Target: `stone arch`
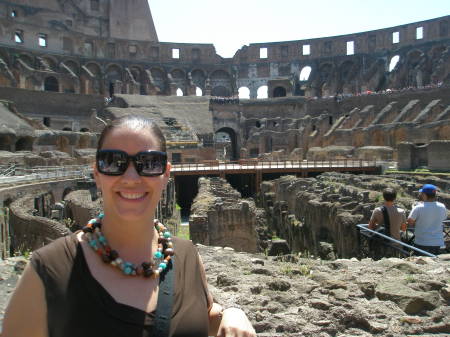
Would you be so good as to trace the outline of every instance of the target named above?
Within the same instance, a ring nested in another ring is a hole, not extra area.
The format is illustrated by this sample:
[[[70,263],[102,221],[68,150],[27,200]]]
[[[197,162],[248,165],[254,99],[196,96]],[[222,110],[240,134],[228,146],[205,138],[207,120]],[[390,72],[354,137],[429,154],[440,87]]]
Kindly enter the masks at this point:
[[[44,70],[48,70],[56,72],[58,71],[58,66],[59,62],[58,61],[55,57],[48,55],[45,55],[40,57],[44,61],[43,65],[41,62],[40,67]]]
[[[186,77],[186,75],[184,71],[180,69],[176,68],[178,69],[174,69],[170,72],[171,74],[173,79],[176,80],[184,80]]]
[[[302,68],[299,75],[299,81],[308,81],[311,75],[312,69],[312,67],[308,65]]]
[[[425,55],[422,51],[418,49],[414,49],[414,50],[409,51],[406,56],[407,58],[407,62],[410,67],[416,67],[421,61],[422,57],[426,56]]]
[[[35,67],[35,59],[32,55],[25,53],[21,53],[18,58],[19,59],[29,67],[34,69]]]
[[[225,133],[229,135],[231,142],[231,160],[235,160],[239,159],[238,142],[238,134],[233,128],[227,127],[223,127],[215,131],[215,135],[216,135],[220,133]]]
[[[243,86],[238,89],[238,95],[240,99],[249,99],[250,97],[250,89],[248,88],[249,87]]]
[[[205,88],[206,74],[202,69],[196,69],[191,72],[191,75],[193,84],[202,89],[204,89]]]
[[[101,76],[102,72],[101,67],[98,63],[94,62],[86,63],[81,71],[80,82],[80,91],[85,94],[99,94],[103,92]]]
[[[0,134],[0,150],[3,151],[9,151],[11,152],[12,150],[15,137],[12,135],[4,134]]]
[[[111,97],[116,93],[122,93],[123,68],[119,65],[115,64],[111,64],[106,67],[105,74],[105,80],[108,90],[109,94]]]
[[[211,80],[220,79],[230,79],[230,75],[227,71],[223,70],[216,70],[211,73],[210,78]]]
[[[231,95],[231,93],[229,89],[224,86],[220,86],[220,85],[214,87],[211,92],[211,96],[228,97],[232,96]]]
[[[160,92],[164,92],[166,87],[166,80],[167,76],[165,70],[162,68],[157,67],[153,67],[149,70],[152,76],[153,82],[152,84],[160,90]]]
[[[325,82],[331,79],[331,76],[334,68],[333,64],[329,63],[324,63],[320,65],[319,70],[319,74],[322,81],[323,82]]]
[[[274,88],[272,96],[275,98],[278,97],[286,97],[287,92],[285,87],[281,86],[277,86],[279,87]]]
[[[68,59],[63,61],[63,63],[76,75],[78,75],[80,72],[80,67],[79,63],[72,59]]]
[[[49,76],[45,78],[44,83],[44,91],[46,91],[59,92],[59,82],[57,78],[53,76]]]
[[[220,96],[227,97],[231,96],[233,92],[231,82],[231,78],[230,74],[226,71],[221,69],[219,69],[212,72],[210,76],[210,84],[212,88],[211,95],[214,96]]]
[[[74,191],[75,190],[71,187],[66,187],[63,192],[61,198],[61,200],[64,200],[66,196],[70,193]]]
[[[91,143],[91,139],[90,135],[86,134],[81,134],[78,141],[78,148],[82,149],[89,148]],[[85,132],[89,130],[86,128],[82,128],[85,129]]]
[[[400,55],[394,55],[390,60],[389,64],[388,71],[391,72],[396,68],[401,58]]]
[[[15,150],[18,151],[32,151],[33,149],[33,138],[31,137],[20,137],[16,142],[15,146]]]
[[[257,92],[257,98],[259,99],[263,98],[263,99],[268,97],[268,86],[266,85],[262,85],[258,87]]]
[[[436,60],[440,59],[444,51],[447,49],[445,45],[438,45],[440,46],[435,46],[430,50],[429,55],[430,56],[432,60]]]
[[[58,135],[56,141],[56,149],[59,151],[70,153],[70,145],[69,147],[70,142],[68,138],[64,136],[60,135]]]

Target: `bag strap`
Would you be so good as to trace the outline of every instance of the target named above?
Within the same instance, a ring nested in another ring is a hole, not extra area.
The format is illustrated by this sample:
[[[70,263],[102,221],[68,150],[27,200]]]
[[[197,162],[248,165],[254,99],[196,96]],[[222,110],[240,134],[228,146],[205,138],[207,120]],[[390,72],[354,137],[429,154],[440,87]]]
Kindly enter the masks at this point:
[[[382,212],[383,212],[384,222],[385,232],[384,234],[388,236],[391,236],[390,225],[390,221],[388,211],[386,206],[384,204],[381,208]]]
[[[174,256],[170,261],[167,266],[167,271],[160,276],[159,290],[158,295],[158,299],[153,327],[150,336],[165,337],[169,337],[170,323],[172,314],[173,296],[174,263]]]

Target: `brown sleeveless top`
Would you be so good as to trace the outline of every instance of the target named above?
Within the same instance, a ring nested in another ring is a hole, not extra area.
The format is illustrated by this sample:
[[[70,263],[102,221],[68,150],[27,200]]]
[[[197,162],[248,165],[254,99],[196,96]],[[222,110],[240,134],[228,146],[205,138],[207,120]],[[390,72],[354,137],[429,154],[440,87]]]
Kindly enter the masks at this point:
[[[49,337],[149,337],[153,325],[154,313],[147,313],[136,308],[116,302],[113,298],[91,274],[83,253],[81,245],[74,234],[59,239],[33,253],[31,263],[44,284],[47,307],[47,314]],[[178,337],[195,337],[208,336],[208,307],[211,301],[204,276],[201,272],[198,254],[196,249],[190,241],[173,238],[173,242],[176,253],[174,257],[174,289],[172,315],[169,336]]]

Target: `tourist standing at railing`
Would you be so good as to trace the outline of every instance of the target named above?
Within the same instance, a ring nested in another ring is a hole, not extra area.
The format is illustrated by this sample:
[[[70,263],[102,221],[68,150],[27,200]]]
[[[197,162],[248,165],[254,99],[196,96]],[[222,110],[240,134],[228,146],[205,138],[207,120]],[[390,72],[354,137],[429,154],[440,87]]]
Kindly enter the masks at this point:
[[[384,225],[385,230],[384,234],[393,238],[400,241],[400,231],[406,231],[406,217],[405,210],[396,206],[394,203],[397,195],[396,191],[392,188],[386,188],[383,192],[384,203],[383,206],[375,208],[370,219],[368,228],[374,230],[383,225]]]
[[[422,202],[414,206],[407,220],[409,225],[414,226],[414,245],[418,248],[436,255],[440,253],[440,247],[444,246],[443,221],[447,219],[447,210],[444,204],[436,201],[437,187],[431,184],[425,184],[419,191],[420,193],[419,198]]]

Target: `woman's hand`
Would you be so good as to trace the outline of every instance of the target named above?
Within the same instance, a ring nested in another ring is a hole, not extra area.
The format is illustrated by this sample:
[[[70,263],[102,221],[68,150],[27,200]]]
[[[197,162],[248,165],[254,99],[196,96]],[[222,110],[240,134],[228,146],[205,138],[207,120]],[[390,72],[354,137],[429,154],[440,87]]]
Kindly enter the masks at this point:
[[[233,308],[227,308],[222,313],[222,319],[219,327],[217,337],[256,337],[256,333],[246,315],[241,309]]]

